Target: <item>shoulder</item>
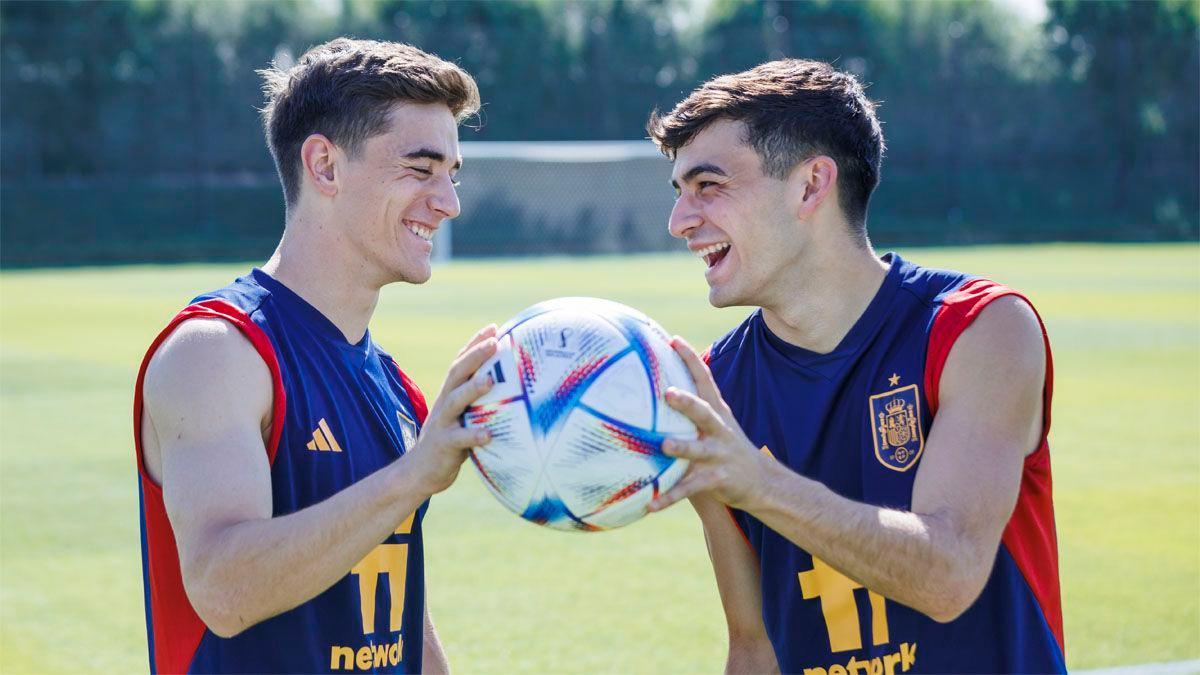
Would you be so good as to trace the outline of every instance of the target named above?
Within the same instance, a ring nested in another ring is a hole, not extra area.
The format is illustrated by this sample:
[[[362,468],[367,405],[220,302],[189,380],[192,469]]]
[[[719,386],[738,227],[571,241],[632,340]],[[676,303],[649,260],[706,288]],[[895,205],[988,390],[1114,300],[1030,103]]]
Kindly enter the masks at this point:
[[[981,308],[974,322],[970,323],[952,345],[934,390],[927,390],[927,399],[936,415],[935,428],[944,421],[952,428],[973,429],[974,442],[993,448],[1010,448],[1015,455],[1026,457],[1043,445],[1048,427],[1052,376],[1048,348],[1039,317],[1024,298],[1014,295],[1004,295],[996,298]]]
[[[402,372],[399,363],[390,353],[386,351],[376,342],[372,341],[372,348],[375,353],[384,367],[393,372]]]
[[[201,294],[194,298],[188,306],[208,305],[215,301],[224,304],[233,310],[244,314],[248,317],[253,315],[265,305],[270,304],[273,297],[272,291],[261,283],[259,279],[271,279],[268,275],[257,270],[252,270],[224,287]]]
[[[148,402],[188,405],[191,401],[212,397],[233,399],[263,391],[269,398],[272,388],[270,372],[262,357],[246,335],[227,320],[216,318],[193,318],[181,322],[159,346],[147,364],[144,385],[144,393]]]
[[[717,368],[722,364],[729,361],[733,356],[749,346],[753,333],[753,326],[760,316],[759,312],[755,311],[733,329],[715,341],[704,353],[705,360],[711,369]]]
[[[992,300],[978,310],[975,318],[958,339],[954,351],[964,350],[1001,359],[1014,367],[1040,367],[1045,357],[1045,333],[1040,319],[1028,301],[1019,295],[1008,293]]]
[[[209,359],[237,359],[251,355],[258,356],[252,344],[238,328],[228,321],[220,318],[197,317],[188,319],[179,323],[159,347],[152,358],[150,365],[151,369],[164,364]]]
[[[930,321],[926,359],[926,384],[931,406],[936,409],[940,398],[939,389],[945,370],[966,372],[975,375],[995,379],[996,372],[984,372],[988,369],[999,368],[1009,380],[1024,371],[1039,379],[1049,366],[1048,342],[1040,319],[1029,301],[1013,288],[977,276],[954,286],[938,296]]]
[[[428,405],[424,393],[413,379],[400,367],[398,362],[389,354],[380,349],[376,342],[375,349],[389,377],[393,377],[409,400],[417,417],[417,421],[423,424],[428,413]]]
[[[943,399],[968,390],[988,389],[1024,390],[1031,395],[1042,390],[1047,372],[1046,338],[1040,319],[1030,304],[1022,296],[1007,294],[996,298],[978,308],[973,319],[951,345],[941,377]]]
[[[900,260],[896,272],[899,276],[899,288],[920,305],[931,306],[939,304],[945,297],[972,280],[973,276],[959,271],[927,267],[905,260]]]
[[[416,388],[416,384],[400,366],[397,360],[379,347],[378,343],[374,343],[373,347],[376,354],[386,373],[393,379],[397,380],[403,385],[405,389]]]

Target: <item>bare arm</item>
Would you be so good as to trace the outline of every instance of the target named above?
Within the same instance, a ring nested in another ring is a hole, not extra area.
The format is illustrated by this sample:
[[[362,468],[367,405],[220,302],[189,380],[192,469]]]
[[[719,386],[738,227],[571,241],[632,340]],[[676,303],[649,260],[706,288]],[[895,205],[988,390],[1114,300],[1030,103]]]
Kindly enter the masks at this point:
[[[738,530],[725,505],[705,495],[696,495],[691,501],[703,524],[706,541],[728,627],[729,649],[725,673],[778,673],[779,668],[762,620],[760,574],[756,557]]]
[[[261,621],[303,603],[331,586],[430,496],[452,483],[467,449],[481,440],[457,424],[456,415],[490,385],[466,379],[495,349],[495,341],[483,331],[453,366],[414,448],[388,466],[322,502],[282,517],[272,517],[271,480],[261,429],[264,420],[269,418],[272,393],[267,367],[248,341],[230,325],[216,320],[186,321],[159,349],[148,367],[144,388],[145,410],[153,436],[146,445],[155,446],[166,508],[175,535],[185,589],[198,615],[217,635],[232,636]]]
[[[423,673],[441,675],[450,673],[450,667],[427,606],[425,611],[423,635],[423,646],[422,669]]]
[[[955,618],[974,602],[987,580],[999,541],[1017,498],[1024,457],[1035,449],[1041,430],[1045,358],[1040,326],[1030,308],[1016,298],[1003,298],[988,306],[952,347],[940,382],[941,402],[916,477],[910,511],[887,509],[850,500],[762,455],[750,444],[715,391],[711,376],[689,348],[682,352],[698,380],[706,379],[699,398],[677,391],[668,400],[703,426],[705,440],[667,445],[666,452],[694,459],[687,477],[656,505],[659,509],[691,493],[709,491],[715,498],[752,513],[765,524],[836,569],[874,591],[944,622]]]

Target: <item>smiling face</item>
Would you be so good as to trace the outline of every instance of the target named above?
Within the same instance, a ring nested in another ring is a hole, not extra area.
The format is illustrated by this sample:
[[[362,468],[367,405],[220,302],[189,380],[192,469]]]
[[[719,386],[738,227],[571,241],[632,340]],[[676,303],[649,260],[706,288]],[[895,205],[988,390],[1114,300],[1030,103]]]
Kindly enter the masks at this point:
[[[706,268],[705,277],[710,288],[709,301],[714,307],[767,305],[777,287],[782,287],[789,267],[795,264],[805,243],[804,231],[791,213],[792,196],[787,182],[763,174],[760,157],[746,142],[744,124],[735,121],[719,120],[704,128],[676,152],[672,178],[678,197],[670,215],[669,228],[671,235],[686,240],[688,248],[701,259]]]
[[[446,105],[401,103],[392,108],[388,130],[365,140],[357,156],[345,160],[333,206],[337,226],[344,228],[345,238],[362,264],[362,272],[380,285],[393,282],[425,283],[431,276],[430,258],[433,234],[444,220],[456,217],[461,210],[455,189],[454,176],[461,164],[455,118]]]

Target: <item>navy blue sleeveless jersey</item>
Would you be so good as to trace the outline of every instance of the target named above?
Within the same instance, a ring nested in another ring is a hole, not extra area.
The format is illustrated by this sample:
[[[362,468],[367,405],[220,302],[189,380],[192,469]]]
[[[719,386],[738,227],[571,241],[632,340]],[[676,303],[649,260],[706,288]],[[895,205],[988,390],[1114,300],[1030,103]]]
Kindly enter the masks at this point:
[[[221,289],[198,297],[170,322],[148,350],[137,382],[134,416],[141,490],[143,559],[151,672],[232,673],[420,672],[423,643],[424,585],[421,525],[428,501],[333,586],[300,606],[264,621],[231,638],[220,638],[202,623],[184,593],[174,536],[163,505],[161,488],[147,475],[141,460],[142,387],[147,363],[163,340],[182,322],[192,318],[224,319],[239,329],[253,344],[272,373],[274,396],[268,454],[270,460],[274,516],[286,515],[326,499],[389,464],[413,446],[427,409],[419,390],[366,334],[358,344],[350,344],[333,323],[307,302],[259,269]]]
[[[990,301],[1015,292],[998,284],[958,273],[919,267],[888,253],[889,271],[871,304],[834,351],[820,355],[789,344],[770,332],[759,310],[711,347],[707,359],[719,388],[750,440],[792,469],[855,501],[909,510],[913,485],[937,408],[938,381],[952,343]],[[989,581],[978,600],[960,617],[946,625],[862,587],[742,511],[730,512],[760,562],[763,620],[782,672],[812,675],[890,675],[902,673],[1057,672],[1065,671],[1057,556],[1047,444],[1052,378],[1048,341],[1042,441],[1025,461],[1018,504],[1005,531]]]

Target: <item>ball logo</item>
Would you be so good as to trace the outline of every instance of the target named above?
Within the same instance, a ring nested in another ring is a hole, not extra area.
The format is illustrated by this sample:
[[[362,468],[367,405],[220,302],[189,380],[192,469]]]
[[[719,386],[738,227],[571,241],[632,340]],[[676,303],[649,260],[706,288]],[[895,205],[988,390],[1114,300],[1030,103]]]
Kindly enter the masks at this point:
[[[568,350],[568,344],[575,330],[571,327],[567,326],[558,331],[556,337],[557,348],[548,348],[545,352],[547,356],[572,359],[576,357],[576,350]]]

